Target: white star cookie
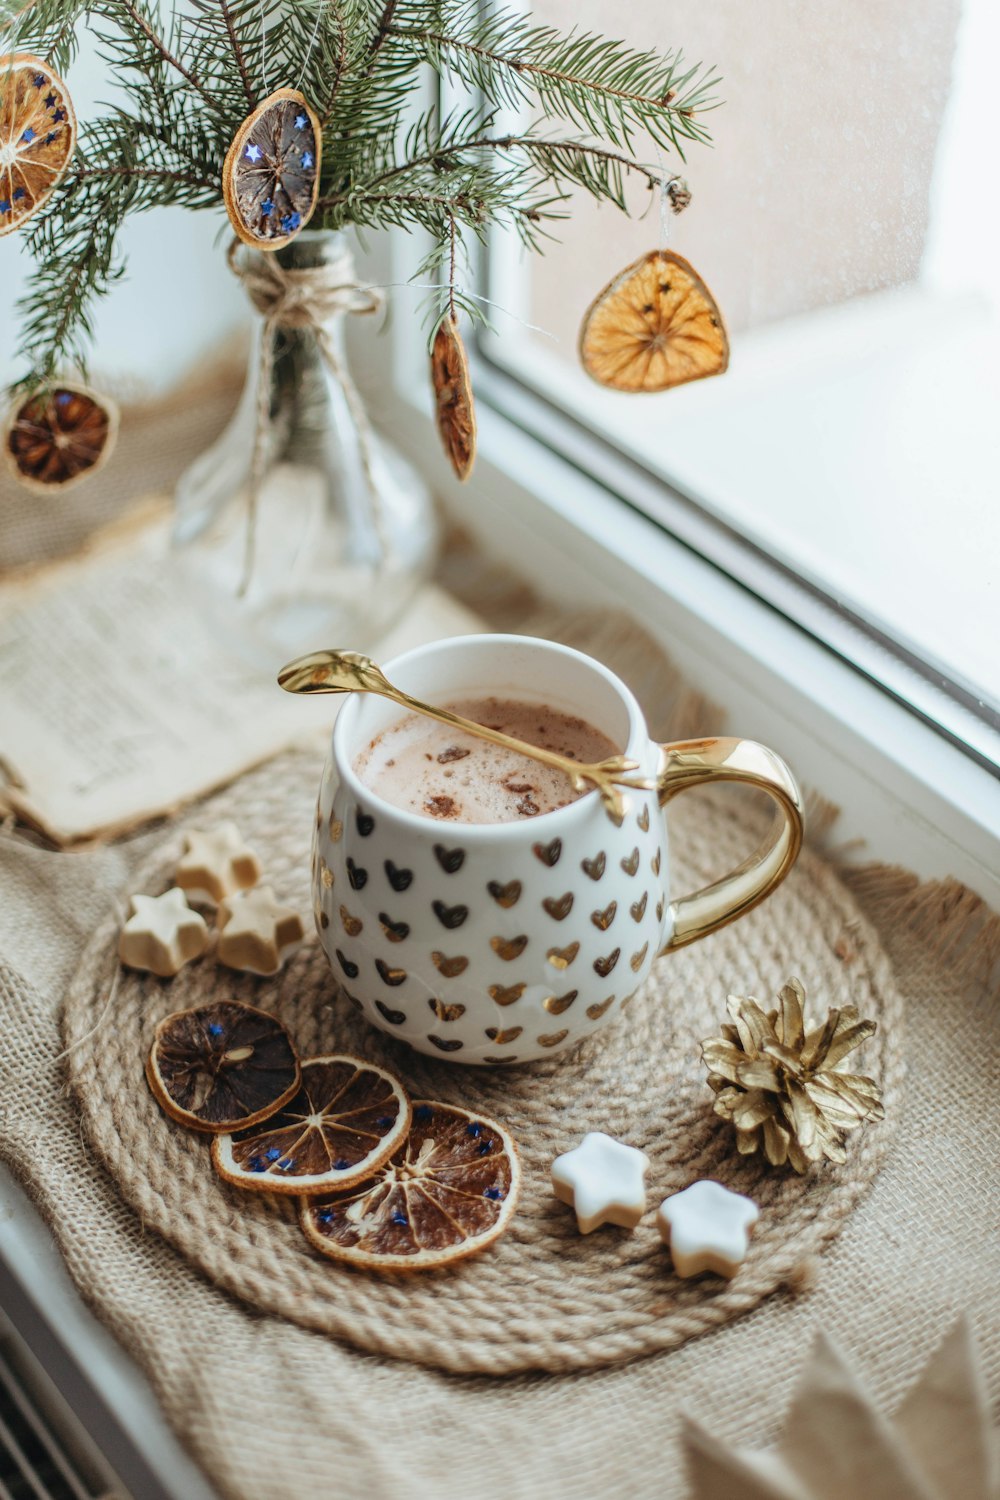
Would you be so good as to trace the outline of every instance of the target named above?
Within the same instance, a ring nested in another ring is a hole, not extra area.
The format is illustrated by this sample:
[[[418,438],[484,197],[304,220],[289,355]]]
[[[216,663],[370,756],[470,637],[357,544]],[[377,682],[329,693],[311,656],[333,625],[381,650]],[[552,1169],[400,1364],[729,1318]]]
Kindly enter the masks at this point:
[[[210,943],[208,929],[202,917],[188,906],[184,893],[177,889],[171,889],[157,897],[136,895],[131,898],[131,914],[122,931],[119,943],[119,955],[122,962],[130,967],[151,972],[161,977],[172,977],[188,962],[202,954]]]
[[[601,1132],[588,1132],[579,1147],[556,1158],[551,1169],[553,1189],[557,1198],[575,1209],[580,1233],[587,1234],[605,1222],[631,1229],[637,1225],[646,1208],[645,1173],[651,1163],[644,1152],[624,1144]]]
[[[735,1275],[747,1252],[750,1234],[760,1214],[757,1205],[746,1196],[733,1192],[717,1182],[707,1179],[698,1181],[663,1201],[657,1213],[657,1225],[662,1238],[669,1246],[675,1270],[679,1276],[686,1278],[708,1271],[730,1279]]]
[[[258,857],[244,841],[234,822],[224,822],[208,832],[190,831],[186,838],[186,850],[177,868],[175,882],[193,900],[214,904],[234,893],[254,886],[261,877],[262,869]]]
[[[304,939],[304,927],[298,911],[279,903],[270,887],[262,886],[229,897],[220,903],[217,921],[219,932],[217,955],[221,962],[232,968],[261,975],[273,975],[279,970]]]

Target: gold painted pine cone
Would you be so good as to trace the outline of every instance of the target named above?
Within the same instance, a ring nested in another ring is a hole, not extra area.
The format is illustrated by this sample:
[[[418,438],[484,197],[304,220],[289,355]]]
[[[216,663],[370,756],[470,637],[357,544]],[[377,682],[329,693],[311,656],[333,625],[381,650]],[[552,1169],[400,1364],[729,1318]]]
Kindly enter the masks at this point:
[[[861,1019],[855,1006],[831,1009],[823,1025],[807,1031],[804,1018],[805,991],[799,980],[793,978],[779,991],[779,1008],[766,1013],[754,998],[730,995],[726,1004],[731,1021],[721,1026],[721,1035],[702,1042],[702,1057],[708,1069],[708,1083],[716,1095],[714,1111],[735,1126],[738,1152],[748,1155],[762,1149],[772,1166],[788,1165],[802,1174],[822,1158],[839,1163],[847,1159],[843,1136],[868,1120],[884,1118],[880,1087],[869,1077],[839,1071],[841,1062],[876,1031],[876,1022]]]

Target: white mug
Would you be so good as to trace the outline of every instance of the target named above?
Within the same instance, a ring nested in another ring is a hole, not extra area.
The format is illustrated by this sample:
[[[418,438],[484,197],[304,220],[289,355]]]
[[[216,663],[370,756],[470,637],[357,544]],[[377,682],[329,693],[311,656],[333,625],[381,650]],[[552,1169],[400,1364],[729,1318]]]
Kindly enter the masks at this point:
[[[594,791],[536,818],[497,824],[444,823],[388,804],[358,777],[353,764],[360,750],[401,717],[398,705],[373,695],[351,695],[338,716],[319,798],[313,860],[315,906],[320,939],[343,991],[374,1025],[430,1055],[463,1063],[500,1065],[550,1057],[615,1019],[661,955],[709,933],[759,904],[785,876],[797,856],[802,836],[801,797],[791,772],[775,753],[752,741],[721,737],[661,746],[652,740],[634,695],[606,666],[569,647],[516,635],[475,635],[436,642],[400,656],[384,667],[394,685],[433,705],[490,696],[536,702],[585,719],[609,737],[656,789],[627,791],[625,816],[618,827]],[[665,806],[680,790],[712,780],[739,781],[765,789],[778,804],[780,819],[764,845],[733,873],[694,895],[672,899]]]

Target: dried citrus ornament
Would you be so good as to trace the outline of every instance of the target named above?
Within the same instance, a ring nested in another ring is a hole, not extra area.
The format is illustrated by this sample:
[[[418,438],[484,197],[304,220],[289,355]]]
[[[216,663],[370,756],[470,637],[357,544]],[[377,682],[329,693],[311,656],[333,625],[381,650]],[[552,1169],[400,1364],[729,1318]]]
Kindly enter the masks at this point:
[[[318,195],[322,146],[322,131],[319,120],[303,96],[297,90],[281,89],[269,96],[241,125],[226,155],[222,177],[225,206],[234,231],[243,242],[258,249],[275,250],[283,246],[305,228],[313,212]]]
[[[520,1183],[520,1169],[514,1141],[499,1124],[455,1106],[414,1100],[412,1123],[407,1141],[373,1177],[358,1186],[302,1203],[299,1217],[305,1235],[320,1253],[371,1270],[427,1270],[456,1262],[485,1248],[504,1232],[513,1217]]]
[[[76,116],[65,84],[45,62],[27,53],[0,57],[0,237],[18,228],[43,205],[65,172],[76,143]]]
[[[275,1114],[262,1123],[236,1133],[217,1136],[212,1143],[212,1160],[219,1173],[232,1184],[253,1189],[301,1195],[350,1186],[370,1177],[407,1138],[411,1120],[411,1106],[400,1080],[387,1070],[350,1055],[329,1055],[302,1061],[300,1090]]]
[[[5,454],[21,483],[30,488],[64,491],[97,472],[112,452],[118,428],[118,409],[114,402],[72,382],[63,382],[46,390],[37,392],[12,409],[6,423],[3,444]]]
[[[173,1013],[159,1023],[146,1067],[148,1083],[160,1106],[175,1120],[196,1130],[219,1133],[245,1128],[275,1114],[298,1090],[301,1069],[287,1029],[271,1014],[236,1002],[223,1001],[199,1008]]]
[[[438,429],[447,455],[458,479],[464,482],[472,472],[476,450],[476,422],[474,400],[465,347],[455,317],[449,314],[439,324],[432,344],[431,369]]]
[[[601,384],[625,392],[655,392],[725,372],[728,365],[729,344],[721,313],[709,290],[690,264],[674,252],[658,249],[626,268],[605,287],[584,315],[578,347],[584,369]]]

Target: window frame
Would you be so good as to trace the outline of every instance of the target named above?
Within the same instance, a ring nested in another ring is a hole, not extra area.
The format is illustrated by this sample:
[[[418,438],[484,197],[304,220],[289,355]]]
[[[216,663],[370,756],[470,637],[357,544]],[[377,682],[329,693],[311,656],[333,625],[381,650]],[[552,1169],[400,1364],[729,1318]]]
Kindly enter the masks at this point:
[[[600,479],[617,497],[786,616],[939,733],[1000,781],[1000,712],[978,696],[974,688],[832,592],[768,550],[765,544],[746,534],[674,480],[618,447],[609,433],[590,431],[581,415],[555,401],[544,388],[492,356],[490,339],[477,339],[477,390],[523,429],[561,452],[575,467]]]
[[[442,454],[433,418],[429,381],[427,329],[418,312],[418,294],[404,290],[429,247],[422,235],[393,232],[375,239],[359,256],[362,279],[390,288],[395,307],[380,339],[353,329],[352,362],[376,421],[431,486],[448,522],[458,525],[552,599],[627,610],[666,648],[683,672],[728,709],[726,728],[771,744],[787,757],[804,784],[818,788],[841,808],[837,843],[857,841],[856,858],[899,862],[925,878],[955,876],[1000,908],[1000,781],[938,727],[933,709],[912,708],[900,692],[893,693],[835,649],[821,643],[780,604],[763,599],[749,571],[742,578],[707,558],[693,535],[672,534],[616,494],[627,461],[607,452],[599,465],[593,448],[560,452],[559,414],[527,388],[487,363],[474,345],[470,350],[478,420],[478,458],[470,483],[459,485]],[[935,692],[934,684],[901,662],[911,698]],[[691,505],[646,475],[643,482],[661,487],[661,499]]]

